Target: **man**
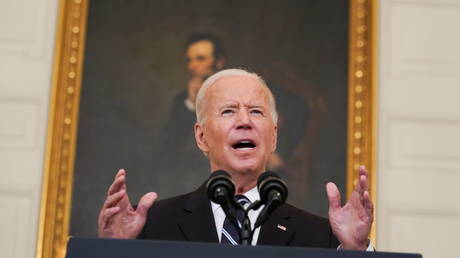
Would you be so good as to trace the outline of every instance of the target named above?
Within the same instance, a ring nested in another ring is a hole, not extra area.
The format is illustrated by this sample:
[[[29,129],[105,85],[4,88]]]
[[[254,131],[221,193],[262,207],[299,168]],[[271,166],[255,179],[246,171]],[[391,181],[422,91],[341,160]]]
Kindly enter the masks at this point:
[[[196,105],[197,119],[194,129],[196,144],[209,160],[210,171],[223,170],[228,171],[234,181],[237,195],[244,194],[251,202],[259,198],[256,186],[258,176],[265,171],[270,156],[277,148],[277,116],[274,97],[262,79],[256,75],[235,68],[217,73],[206,80],[197,95]],[[132,207],[126,192],[126,172],[120,169],[109,189],[107,199],[101,210],[98,223],[100,237],[125,238],[143,238],[165,240],[210,242],[218,242],[224,238],[223,233],[225,215],[220,206],[207,200],[203,185],[194,192],[154,203],[157,197],[155,193],[148,193],[142,197],[136,209]],[[367,173],[363,166],[360,170],[360,176],[350,200],[341,208],[340,201],[340,194],[334,183],[328,183],[326,188],[329,201],[329,221],[300,210],[288,204],[284,204],[275,211],[267,222],[255,231],[252,244],[263,245],[285,245],[311,247],[336,248],[340,242],[342,249],[365,250],[369,247],[368,235],[373,221],[373,205],[369,197]],[[256,217],[249,214],[252,224]]]
[[[188,95],[185,104],[190,110],[195,110],[195,102],[196,96],[201,86],[205,79],[224,67],[226,55],[222,42],[218,38],[211,34],[192,34],[188,41],[186,55],[187,63],[187,67],[190,75],[190,79],[187,86]]]
[[[165,176],[161,174],[157,175],[165,187],[158,191],[167,192],[175,192],[167,187],[174,184],[180,189],[186,189],[189,191],[195,188],[197,183],[203,181],[205,175],[198,173],[189,173],[191,168],[195,171],[200,171],[207,170],[208,162],[197,149],[193,134],[193,126],[195,122],[195,99],[198,91],[205,79],[224,67],[225,61],[225,48],[219,39],[215,35],[204,33],[191,34],[187,41],[185,54],[189,78],[185,88],[173,99],[169,118],[160,134],[158,147],[154,155],[153,166],[155,171],[163,171],[167,169],[169,173]],[[183,178],[183,182],[172,182],[171,178],[179,177]]]
[[[186,87],[175,99],[174,104],[186,110],[191,114],[195,112],[195,101],[197,93],[205,79],[207,78],[224,67],[226,59],[226,51],[222,42],[217,37],[212,34],[204,33],[197,33],[190,36],[187,41],[185,54],[187,65],[187,69],[189,74],[189,78]]]

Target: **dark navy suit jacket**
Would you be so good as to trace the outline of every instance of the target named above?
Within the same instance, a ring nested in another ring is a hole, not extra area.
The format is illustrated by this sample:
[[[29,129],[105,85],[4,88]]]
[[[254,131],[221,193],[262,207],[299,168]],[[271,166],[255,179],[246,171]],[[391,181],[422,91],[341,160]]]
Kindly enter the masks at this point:
[[[218,238],[211,206],[205,192],[205,187],[203,184],[200,188],[193,192],[179,196],[155,202],[148,212],[147,221],[141,233],[138,238],[145,239],[179,241],[210,242],[218,243]],[[302,247],[331,248],[337,248],[339,242],[333,234],[328,220],[306,212],[287,204],[283,204],[274,212],[270,218],[261,228],[258,239],[257,245],[297,246]],[[286,230],[279,229],[278,225],[284,226]]]

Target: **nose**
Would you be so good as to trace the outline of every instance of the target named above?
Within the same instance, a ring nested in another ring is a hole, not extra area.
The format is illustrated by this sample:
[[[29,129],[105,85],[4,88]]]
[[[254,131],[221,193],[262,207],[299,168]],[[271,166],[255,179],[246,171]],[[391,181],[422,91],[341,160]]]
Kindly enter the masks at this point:
[[[247,109],[244,109],[239,112],[238,113],[237,129],[251,129],[252,127],[252,121]]]
[[[191,59],[188,63],[188,67],[189,71],[194,72],[195,72],[196,68],[197,70],[197,65],[198,65],[196,61],[197,60]]]

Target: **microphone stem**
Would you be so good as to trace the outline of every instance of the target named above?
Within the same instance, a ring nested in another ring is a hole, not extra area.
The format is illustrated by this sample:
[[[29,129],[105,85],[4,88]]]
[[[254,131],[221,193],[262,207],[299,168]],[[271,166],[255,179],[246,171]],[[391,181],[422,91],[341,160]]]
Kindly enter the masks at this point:
[[[254,231],[251,230],[251,226],[250,221],[248,215],[248,211],[249,209],[245,210],[244,211],[244,216],[242,224],[241,233],[242,245],[251,245],[253,234]]]

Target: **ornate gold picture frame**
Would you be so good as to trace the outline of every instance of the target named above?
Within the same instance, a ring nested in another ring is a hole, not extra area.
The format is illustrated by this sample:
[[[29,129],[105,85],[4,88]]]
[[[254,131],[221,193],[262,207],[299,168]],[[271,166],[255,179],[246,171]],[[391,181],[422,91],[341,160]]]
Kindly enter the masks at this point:
[[[88,9],[88,0],[61,0],[58,25],[54,66],[52,95],[50,105],[46,161],[41,205],[40,224],[37,246],[37,257],[64,257],[66,244],[69,236],[69,228],[73,177],[77,138],[78,118],[83,66]],[[375,149],[375,110],[376,104],[375,73],[376,41],[376,2],[371,0],[350,0],[349,17],[349,46],[348,125],[347,163],[347,194],[350,193],[357,175],[356,171],[361,164],[366,165],[370,172],[372,199],[376,199]]]

